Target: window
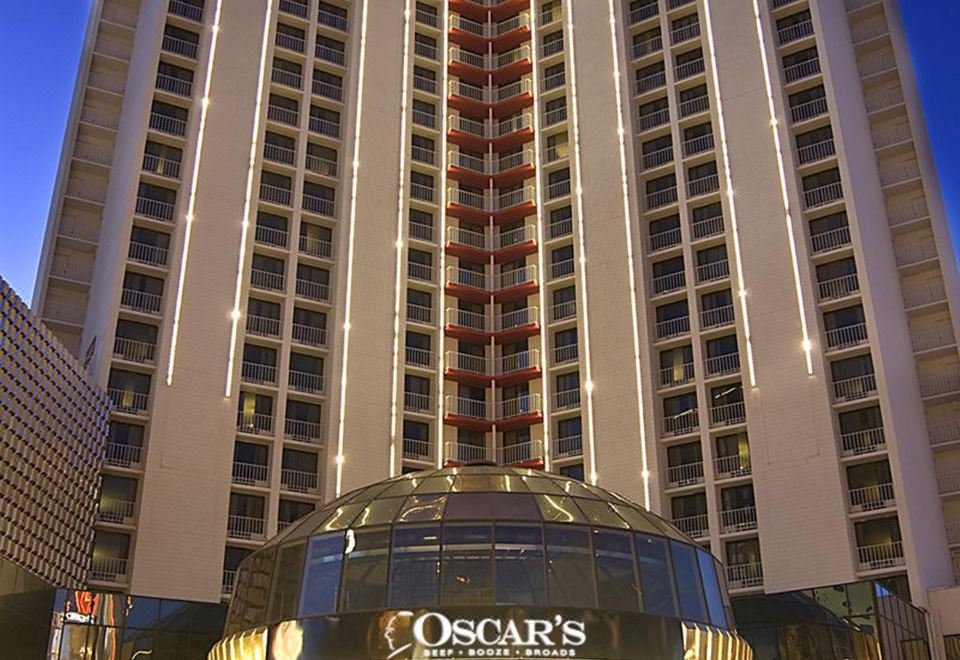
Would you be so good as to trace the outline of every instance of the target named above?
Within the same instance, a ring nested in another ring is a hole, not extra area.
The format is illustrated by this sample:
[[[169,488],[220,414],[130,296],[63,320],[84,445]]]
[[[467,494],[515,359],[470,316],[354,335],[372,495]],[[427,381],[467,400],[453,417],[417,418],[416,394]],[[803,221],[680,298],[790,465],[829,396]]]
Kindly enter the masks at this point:
[[[495,600],[498,605],[527,605],[540,606],[546,604],[546,588],[542,530],[540,526],[523,526],[497,525],[495,529],[495,575],[496,591]]]
[[[388,601],[388,608],[413,607],[429,607],[437,605],[440,568],[439,550],[440,546],[440,526],[429,526],[427,527],[395,527],[393,531],[393,550],[391,558],[390,583]]]
[[[703,583],[709,620],[713,625],[726,628],[728,623],[722,595],[720,589],[716,562],[710,554],[701,549],[697,549],[697,558]]]
[[[580,481],[584,481],[584,467],[582,463],[572,465],[559,467],[559,473],[563,476]]]
[[[596,557],[597,587],[600,608],[614,610],[637,610],[639,597],[640,589],[635,571],[631,536],[627,533],[593,529],[594,552]]]
[[[695,549],[688,545],[672,541],[671,547],[682,617],[684,619],[698,622],[709,622],[702,586],[701,577]]]
[[[314,505],[308,502],[280,499],[278,509],[278,522],[283,523],[291,523],[306,515],[314,510]]]
[[[464,526],[446,525],[443,531],[443,548],[441,560],[441,604],[474,605],[483,605],[492,604],[494,597],[494,590],[492,564],[493,559],[492,544],[492,527],[485,525]]]
[[[678,613],[671,558],[668,548],[668,541],[661,538],[637,534],[635,538],[635,545],[640,577],[640,585],[644,611],[651,614],[669,617],[676,617]]]
[[[343,584],[343,592],[341,596],[341,607],[342,611],[376,610],[383,609],[386,603],[389,538],[389,529],[356,531],[352,548],[345,556]]]
[[[306,546],[305,542],[292,546],[280,548],[276,568],[274,572],[276,576],[268,617],[272,620],[282,620],[295,617],[297,613],[301,573],[303,568]]]
[[[596,598],[593,561],[589,533],[586,529],[568,526],[555,526],[547,525],[546,530],[547,578],[548,599],[550,604],[557,607],[596,607]]]
[[[344,533],[336,533],[311,538],[309,541],[298,615],[300,618],[331,613],[335,611],[338,598],[344,542]]]

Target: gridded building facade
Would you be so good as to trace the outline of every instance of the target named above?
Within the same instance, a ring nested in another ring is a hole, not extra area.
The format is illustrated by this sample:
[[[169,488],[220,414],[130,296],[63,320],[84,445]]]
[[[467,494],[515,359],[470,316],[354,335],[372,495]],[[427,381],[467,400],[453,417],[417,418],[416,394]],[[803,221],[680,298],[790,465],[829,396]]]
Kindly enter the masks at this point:
[[[36,317],[4,280],[0,279],[0,466],[0,556],[26,568],[52,585],[76,588],[86,583],[96,514],[99,470],[107,431],[108,402],[104,393],[92,383],[81,364]]]
[[[958,548],[960,420],[954,257],[896,2],[892,0],[590,0],[239,0],[102,0],[93,11],[38,281],[36,306],[72,349],[89,357],[115,405],[104,486],[123,506],[100,524],[98,583],[164,597],[209,600],[230,592],[238,564],[252,549],[323,500],[402,471],[480,459],[506,464],[542,461],[547,468],[622,492],[663,515],[722,559],[733,593],[777,592],[881,577],[926,605],[928,588],[953,587]]]

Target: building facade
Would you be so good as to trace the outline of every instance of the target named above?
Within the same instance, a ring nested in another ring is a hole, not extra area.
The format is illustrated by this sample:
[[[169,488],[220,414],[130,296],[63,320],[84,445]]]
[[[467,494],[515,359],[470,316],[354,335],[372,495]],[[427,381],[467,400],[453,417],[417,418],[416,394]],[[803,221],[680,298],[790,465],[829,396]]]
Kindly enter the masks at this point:
[[[0,277],[0,629],[7,651],[18,657],[39,657],[46,652],[55,587],[80,588],[86,583],[94,537],[100,469],[106,437],[109,406],[105,393],[93,383],[81,364]]]
[[[160,597],[210,601],[230,592],[238,562],[267,538],[326,499],[407,470],[480,459],[510,464],[542,460],[545,468],[620,492],[668,518],[722,559],[732,593],[778,592],[881,578],[925,607],[929,589],[953,587],[960,549],[960,365],[957,348],[955,260],[897,5],[893,0],[613,0],[570,1],[373,0],[104,0],[95,2],[51,212],[34,305],[76,354],[86,356],[114,403],[105,477],[128,495],[123,517],[98,532],[97,584]]]

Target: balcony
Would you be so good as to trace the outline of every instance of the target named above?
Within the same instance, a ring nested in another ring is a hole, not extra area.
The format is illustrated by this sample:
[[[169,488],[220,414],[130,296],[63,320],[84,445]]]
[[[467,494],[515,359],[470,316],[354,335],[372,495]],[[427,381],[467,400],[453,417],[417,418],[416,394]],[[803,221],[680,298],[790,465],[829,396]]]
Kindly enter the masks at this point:
[[[662,37],[660,35],[638,42],[634,42],[632,46],[632,53],[633,59],[640,59],[649,55],[662,51],[663,45]]]
[[[715,427],[730,426],[745,423],[746,419],[746,414],[744,402],[735,402],[711,407],[711,427]]]
[[[728,479],[746,476],[752,474],[752,469],[750,455],[743,455],[721,456],[714,459],[714,464],[715,480]]]
[[[581,434],[573,436],[566,436],[554,438],[553,455],[555,459],[561,459],[582,456],[583,450],[583,443]]]
[[[884,89],[865,95],[865,101],[867,109],[869,113],[878,113],[903,104],[905,99],[901,88],[894,88],[890,89]]]
[[[227,570],[225,569],[222,574],[221,591],[221,595],[226,598],[232,595],[236,579],[237,570]]]
[[[317,422],[290,418],[286,418],[284,426],[284,438],[295,440],[302,442],[315,443],[321,438],[321,424]]]
[[[123,287],[121,294],[120,306],[126,309],[151,315],[156,315],[160,314],[162,298],[160,295]]]
[[[237,418],[237,430],[246,433],[258,435],[272,435],[273,431],[273,416],[270,414],[257,413],[238,411]]]
[[[889,187],[894,186],[918,179],[922,176],[919,165],[915,159],[907,161],[880,166],[880,176],[881,182],[884,187]]]
[[[753,530],[757,529],[757,514],[755,505],[729,510],[724,510],[720,512],[721,522],[721,533],[736,533]]]
[[[130,390],[119,388],[107,388],[107,393],[115,412],[123,413],[141,416],[147,413],[149,406],[149,394],[144,392],[137,392]]]
[[[960,366],[955,365],[947,365],[935,371],[922,372],[919,374],[921,397],[928,398],[957,394],[960,390]]]
[[[244,540],[265,540],[265,519],[258,517],[243,516],[230,514],[227,523],[227,534],[228,538]]]
[[[311,90],[313,94],[336,102],[341,102],[343,93],[342,86],[328,81],[313,79]]]
[[[876,394],[877,388],[874,373],[833,381],[835,402],[847,402],[859,400]]]
[[[405,346],[405,363],[408,365],[429,369],[433,367],[433,355],[432,350],[410,346]]]
[[[157,112],[151,112],[149,119],[149,128],[172,136],[181,137],[185,136],[186,132],[186,121],[181,119]]]
[[[170,0],[168,7],[169,13],[200,23],[203,19],[203,7],[189,2],[185,2],[181,0]]]
[[[849,227],[845,226],[817,234],[811,236],[811,246],[813,254],[820,254],[829,252],[850,245],[851,241]]]
[[[680,118],[685,118],[708,111],[709,109],[709,98],[705,93],[704,95],[683,101],[679,105],[678,110]]]
[[[715,174],[688,181],[688,196],[692,198],[706,195],[719,190],[719,180],[718,175]]]
[[[702,311],[700,315],[700,320],[701,330],[708,330],[733,325],[735,320],[734,311],[734,307],[732,304]]]
[[[333,200],[304,192],[302,196],[302,204],[303,210],[327,217],[335,217],[336,213],[335,208],[335,203]]]
[[[297,17],[306,19],[308,15],[308,7],[305,0],[280,0],[279,5],[280,12],[286,13]]]
[[[531,394],[511,399],[490,403],[463,397],[447,396],[445,402],[448,423],[468,428],[486,429],[493,423],[505,430],[526,426],[541,419],[542,409],[539,394]]]
[[[268,486],[268,466],[264,464],[234,461],[232,468],[232,483],[241,485],[252,486]]]
[[[141,460],[141,455],[142,447],[138,445],[131,445],[109,442],[105,446],[106,451],[104,459],[104,463],[110,466],[124,468],[132,468],[139,467]]]
[[[904,267],[936,259],[938,255],[936,245],[932,236],[927,236],[909,243],[895,244],[894,249],[896,262],[899,267]]]
[[[893,541],[885,543],[857,547],[859,571],[865,571],[879,570],[899,566],[905,563],[901,541]]]
[[[275,385],[277,371],[275,366],[244,361],[241,368],[241,379],[245,382],[249,383]]]
[[[315,301],[319,302],[330,303],[329,284],[297,278],[296,283],[296,295]]]
[[[294,165],[296,160],[296,153],[294,149],[273,144],[265,143],[263,150],[263,156],[265,160],[276,163],[287,165]]]
[[[865,429],[841,434],[841,439],[842,455],[846,457],[855,456],[881,451],[885,448],[885,435],[882,426],[877,428]]]
[[[263,225],[257,225],[255,228],[255,242],[259,244],[264,245],[282,248],[286,248],[288,244],[288,231],[274,228]]]
[[[893,52],[889,51],[876,52],[858,59],[858,68],[861,78],[867,78],[896,68],[897,64],[895,56]]]
[[[740,361],[738,353],[730,353],[705,359],[704,364],[707,377],[714,377],[738,373],[740,369]]]
[[[100,500],[98,508],[98,518],[100,522],[112,524],[124,525],[131,524],[134,519],[136,505],[136,501],[110,500]]]
[[[859,282],[857,273],[852,273],[840,277],[818,282],[818,288],[819,298],[821,302],[833,301],[845,298],[860,292]]]
[[[781,46],[794,42],[814,34],[813,25],[812,20],[808,19],[785,28],[778,30],[778,39]]]
[[[428,394],[413,392],[404,392],[404,402],[403,406],[405,411],[421,413],[429,413],[432,408],[432,397]]]
[[[676,414],[664,416],[661,421],[661,435],[664,437],[674,437],[689,434],[699,430],[699,416],[698,409],[694,408]]]
[[[573,276],[575,271],[573,258],[554,262],[550,266],[550,279],[555,280]]]
[[[674,387],[686,384],[694,380],[695,376],[694,363],[684,363],[684,364],[659,370],[659,388],[666,388]]]
[[[126,582],[127,577],[128,559],[117,557],[100,557],[94,556],[91,561],[90,570],[90,581],[119,583]]]
[[[912,309],[942,302],[946,300],[946,292],[942,281],[938,279],[925,282],[903,283],[902,289],[904,304],[907,309]]]
[[[642,160],[644,169],[653,169],[673,162],[674,158],[672,145],[658,150],[644,154]]]
[[[655,334],[656,340],[664,340],[687,335],[690,331],[689,315],[655,323]]]
[[[302,75],[279,67],[273,67],[271,74],[271,82],[298,90],[302,89]]]
[[[294,323],[292,326],[292,340],[297,343],[314,347],[326,347],[327,341],[326,329],[303,324]]]
[[[911,339],[914,352],[920,352],[942,348],[956,344],[952,323],[946,322],[942,322],[935,325],[923,328],[916,328],[911,330]]]
[[[274,105],[268,105],[267,114],[267,120],[276,122],[291,126],[297,126],[299,122],[299,112]]]
[[[257,269],[251,269],[250,282],[251,287],[262,290],[280,292],[284,290],[285,286],[285,275],[281,271],[280,273]]]
[[[784,67],[784,77],[787,84],[794,83],[819,74],[821,70],[819,58],[816,57],[793,65]]]
[[[261,183],[259,196],[262,201],[268,202],[287,207],[291,206],[291,198],[292,192],[290,189],[265,183]]]
[[[647,210],[652,210],[665,207],[677,202],[677,188],[675,185],[656,191],[647,193],[645,197],[645,206]]]
[[[666,125],[670,120],[669,108],[664,108],[653,112],[639,115],[639,118],[641,131],[651,130],[660,126]]]
[[[114,341],[113,355],[127,361],[145,364],[152,364],[155,359],[155,344],[148,342],[135,340],[117,336]]]
[[[797,148],[797,157],[798,161],[801,165],[805,165],[820,162],[836,155],[836,150],[833,138]]]
[[[698,240],[717,235],[722,234],[724,230],[724,225],[722,213],[717,215],[705,218],[694,220],[691,225],[693,240]]]
[[[655,234],[651,234],[649,239],[650,243],[649,252],[655,252],[673,247],[680,244],[682,240],[682,235],[680,227]]]
[[[579,408],[581,403],[580,388],[576,388],[558,391],[554,393],[553,401],[554,405],[553,407],[554,411],[561,411]]]
[[[340,139],[340,123],[312,116],[309,120],[309,131],[334,139]]]
[[[713,149],[715,145],[713,134],[707,134],[685,140],[683,144],[683,152],[685,157],[688,157],[709,151]]]
[[[851,513],[859,513],[877,510],[887,508],[895,505],[894,489],[892,483],[881,483],[868,486],[849,489],[850,509]]]
[[[671,521],[676,528],[694,540],[706,538],[709,536],[709,523],[707,514],[700,514],[698,515],[676,518]]]
[[[762,587],[764,583],[762,564],[758,562],[745,564],[731,565],[727,566],[727,585],[730,590],[739,589],[749,589]]]
[[[868,340],[866,323],[858,323],[825,331],[826,344],[829,350],[840,350],[860,345]]]
[[[281,488],[287,491],[304,494],[314,494],[318,492],[318,476],[316,472],[311,472],[293,469],[282,468],[281,471]]]
[[[162,73],[158,73],[155,82],[157,90],[165,91],[178,96],[187,97],[191,96],[192,92],[192,82]]]
[[[801,123],[826,114],[828,111],[827,101],[825,97],[821,97],[807,102],[801,103],[790,108],[791,118],[794,123]]]
[[[166,222],[172,222],[174,215],[174,204],[170,202],[148,198],[143,196],[137,196],[135,204],[135,213],[143,217]]]
[[[704,58],[700,58],[696,59],[676,65],[674,71],[676,80],[679,81],[704,73],[705,69]]]
[[[675,29],[671,31],[671,41],[673,45],[679,44],[696,38],[700,36],[701,30],[699,22],[697,22]]]
[[[704,479],[703,463],[699,461],[676,466],[668,467],[666,471],[666,480],[668,488],[678,488],[703,483]]]
[[[172,179],[177,179],[180,175],[181,164],[179,160],[174,160],[145,153],[142,162],[142,168],[144,172]],[[108,162],[103,164],[109,164]]]
[[[728,259],[723,259],[709,263],[701,264],[696,267],[696,272],[697,284],[703,284],[718,281],[728,278],[730,273]]]
[[[402,443],[403,458],[406,460],[414,460],[424,462],[432,462],[432,443],[426,440],[407,438],[403,438]]]
[[[500,465],[506,466],[526,463],[543,459],[543,452],[542,443],[537,440],[530,440],[532,441],[520,442],[510,445],[504,445],[495,448],[495,461]]]
[[[665,72],[661,71],[639,78],[635,79],[635,94],[639,96],[662,88],[666,86],[666,79]]]
[[[407,275],[409,279],[424,282],[433,282],[434,278],[434,269],[432,265],[413,262],[407,262]]]
[[[246,321],[246,333],[253,335],[267,337],[279,337],[280,331],[280,319],[276,318],[256,315],[248,315]]]

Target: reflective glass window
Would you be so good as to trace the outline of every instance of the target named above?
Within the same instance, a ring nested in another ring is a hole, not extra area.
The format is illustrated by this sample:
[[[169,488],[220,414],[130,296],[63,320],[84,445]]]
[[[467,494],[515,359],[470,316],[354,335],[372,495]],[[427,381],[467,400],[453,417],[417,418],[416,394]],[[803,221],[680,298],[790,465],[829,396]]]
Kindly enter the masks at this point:
[[[298,598],[303,572],[306,543],[299,543],[295,545],[281,548],[278,555],[278,560],[275,572],[275,579],[268,616],[268,620],[281,620],[296,617]]]
[[[641,583],[641,592],[643,597],[644,611],[657,615],[673,617],[678,616],[677,600],[673,580],[673,571],[667,541],[661,538],[641,534],[637,534],[635,544]]]
[[[488,525],[471,525],[467,526],[447,525],[443,531],[443,545],[441,557],[441,604],[484,605],[493,603],[492,527]]]
[[[587,522],[585,517],[574,502],[573,498],[564,496],[544,495],[536,495],[535,499],[543,519],[547,521],[585,523]]]
[[[396,498],[380,499],[370,502],[363,510],[354,522],[353,527],[359,527],[386,524],[391,523],[404,502],[404,498]]]
[[[639,598],[640,590],[635,569],[631,535],[614,531],[594,530],[593,539],[596,562],[599,605],[602,609],[623,610],[637,610],[639,606]]]
[[[593,561],[588,528],[565,526],[546,526],[547,575],[548,597],[549,605],[565,607],[596,607],[596,597]]]
[[[708,621],[707,613],[696,554],[696,550],[692,546],[675,542],[671,542],[672,553],[682,617],[687,620],[699,622],[704,622]]]
[[[397,522],[423,522],[439,520],[443,515],[445,505],[447,496],[443,495],[425,495],[421,496],[412,496],[408,498],[403,508],[397,518]]]
[[[344,533],[338,533],[313,537],[309,541],[300,602],[299,617],[304,617],[330,613],[335,610],[339,588],[344,542]]]
[[[597,525],[622,528],[627,529],[628,525],[614,512],[609,503],[597,500],[578,498],[576,501],[578,506],[584,513],[590,522]]]
[[[725,611],[714,558],[709,553],[698,549],[697,554],[700,571],[703,582],[704,590],[710,621],[713,625],[723,628],[727,627]]]
[[[427,607],[436,605],[438,593],[440,534],[439,526],[396,528],[393,533],[393,550],[391,558],[390,584],[388,602],[388,607]]]
[[[384,608],[386,600],[389,541],[389,529],[378,529],[353,532],[353,529],[348,531],[341,601],[341,611],[352,611]],[[351,543],[351,532],[353,539]]]
[[[539,605],[546,605],[546,593],[544,567],[543,535],[542,528],[537,526],[498,525],[495,529],[495,560],[496,604]]]

